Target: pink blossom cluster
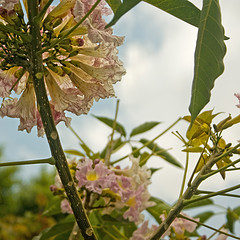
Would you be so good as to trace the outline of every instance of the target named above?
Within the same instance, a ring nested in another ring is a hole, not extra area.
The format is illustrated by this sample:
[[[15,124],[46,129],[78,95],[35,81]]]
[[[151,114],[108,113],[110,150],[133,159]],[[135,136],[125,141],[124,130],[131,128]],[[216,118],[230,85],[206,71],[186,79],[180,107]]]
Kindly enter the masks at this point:
[[[6,11],[10,11],[14,9],[14,5],[20,2],[18,1],[20,0],[0,0],[0,8],[2,8],[0,11],[3,9],[8,10]]]
[[[117,47],[123,43],[124,38],[113,35],[112,28],[105,29],[106,23],[102,16],[110,14],[110,9],[106,7],[105,1],[102,1],[91,14],[66,40],[66,44],[59,45],[57,51],[54,51],[54,47],[42,55],[44,71],[44,79],[54,120],[56,124],[62,121],[69,127],[71,119],[65,116],[65,111],[71,112],[77,115],[88,113],[94,101],[115,96],[113,85],[120,80],[125,73],[122,62],[118,59],[118,55]],[[15,65],[6,70],[0,70],[0,97],[3,99],[0,110],[0,117],[20,118],[19,130],[25,130],[29,133],[33,127],[37,126],[39,137],[44,134],[43,125],[38,111],[33,83],[27,67],[17,66]],[[42,29],[42,42],[43,48],[58,38],[69,29],[77,24],[92,6],[95,1],[79,0],[61,0],[59,4],[55,7],[51,6],[43,21],[43,26],[49,24],[52,28],[52,35],[53,39],[48,39],[49,34],[48,30]],[[1,1],[2,6],[10,8],[17,0]],[[23,0],[26,10],[27,8],[27,1]],[[4,24],[7,24],[8,19],[3,19]],[[20,50],[24,52],[24,43]],[[41,5],[46,3],[46,1],[41,1]],[[10,96],[13,91],[15,92],[14,96]],[[3,44],[2,48],[8,46]],[[57,22],[57,27],[53,24]]]
[[[84,190],[89,193],[97,194],[102,197],[106,203],[102,211],[103,214],[110,214],[115,209],[122,209],[123,207],[127,207],[123,215],[124,218],[137,223],[142,222],[143,218],[142,211],[155,204],[153,202],[149,201],[150,195],[147,188],[149,184],[150,173],[147,168],[139,166],[139,160],[135,158],[131,157],[132,164],[131,168],[126,168],[122,170],[119,168],[108,167],[104,162],[98,159],[94,160],[87,158],[82,159],[77,163],[74,178],[76,182],[77,189],[84,194]],[[61,202],[62,211],[65,213],[73,213],[66,198]],[[57,177],[55,186],[51,186],[51,191],[56,191],[61,186]],[[135,167],[137,163],[139,167]]]

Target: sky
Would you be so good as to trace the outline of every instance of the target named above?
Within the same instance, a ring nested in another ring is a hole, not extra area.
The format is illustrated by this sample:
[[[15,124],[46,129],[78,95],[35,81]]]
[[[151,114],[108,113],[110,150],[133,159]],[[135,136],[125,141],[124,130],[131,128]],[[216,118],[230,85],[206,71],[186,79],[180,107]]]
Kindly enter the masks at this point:
[[[148,133],[147,138],[155,137],[179,118],[189,114],[188,109],[191,93],[191,85],[193,77],[194,52],[197,36],[196,28],[146,3],[140,3],[123,17],[114,27],[114,33],[125,37],[125,44],[119,48],[119,57],[123,62],[127,72],[120,83],[115,84],[116,98],[95,102],[88,116],[73,117],[75,116],[68,114],[72,118],[72,127],[81,137],[88,144],[96,151],[100,150],[105,146],[110,129],[91,116],[91,114],[113,118],[116,104],[116,99],[120,99],[120,107],[118,117],[118,121],[124,125],[129,133],[131,129],[147,121],[158,121],[162,123]],[[219,2],[222,10],[222,19],[226,36],[231,38],[226,42],[227,53],[224,59],[225,65],[225,71],[217,80],[213,89],[210,103],[206,106],[205,110],[214,109],[214,112],[224,112],[221,116],[217,118],[220,122],[222,116],[226,116],[230,113],[234,116],[238,115],[240,110],[235,105],[239,103],[233,93],[240,92],[239,79],[240,74],[239,59],[240,47],[239,40],[240,36],[239,19],[240,0],[223,0]],[[0,120],[0,145],[4,146],[4,160],[9,161],[46,158],[51,155],[45,138],[38,138],[35,128],[30,134],[16,131],[20,120],[4,118]],[[148,167],[161,167],[161,170],[153,175],[150,191],[154,196],[164,199],[166,202],[173,203],[178,197],[183,171],[176,168],[157,158],[149,161]],[[161,146],[167,149],[184,165],[186,156],[181,152],[182,144],[171,132],[178,130],[181,134],[185,135],[187,124],[182,121],[156,142]],[[223,188],[239,183],[239,173],[227,174],[227,178],[224,182],[219,175],[202,185],[201,189],[215,190]],[[64,124],[60,124],[58,128],[64,149],[78,149],[78,141]],[[22,176],[27,181],[39,171],[39,166],[23,166],[22,171]],[[229,130],[225,137],[227,141],[232,141],[235,145],[239,139],[240,126],[236,126]],[[220,197],[217,202],[232,205],[238,205],[237,201],[233,199],[227,203]],[[200,7],[202,0],[191,1]],[[193,167],[197,160],[193,158],[189,167]]]

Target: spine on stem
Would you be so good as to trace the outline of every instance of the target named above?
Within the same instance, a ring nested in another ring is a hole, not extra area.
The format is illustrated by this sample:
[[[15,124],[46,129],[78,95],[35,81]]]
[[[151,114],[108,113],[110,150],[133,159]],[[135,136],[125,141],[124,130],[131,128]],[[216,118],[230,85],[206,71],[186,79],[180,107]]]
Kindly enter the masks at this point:
[[[44,71],[43,67],[41,50],[42,50],[41,42],[40,25],[39,19],[37,18],[38,14],[38,0],[28,0],[28,9],[30,29],[30,33],[32,37],[31,52],[30,67],[29,71],[34,85],[37,101],[38,110],[40,114],[46,135],[52,155],[55,160],[55,164],[70,203],[78,225],[81,231],[82,236],[86,239],[92,240],[96,239],[94,232],[91,226],[84,208],[73,181],[67,162],[64,152],[62,148],[58,133],[52,116],[51,110],[46,91],[44,81]]]

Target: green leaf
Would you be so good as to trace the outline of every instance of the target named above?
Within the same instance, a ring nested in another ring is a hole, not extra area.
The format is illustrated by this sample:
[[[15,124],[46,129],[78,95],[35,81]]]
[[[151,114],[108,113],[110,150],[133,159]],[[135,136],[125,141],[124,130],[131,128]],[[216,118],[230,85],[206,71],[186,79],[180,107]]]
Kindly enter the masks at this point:
[[[142,166],[146,164],[149,159],[152,155],[147,152],[143,152],[140,156],[139,166]]]
[[[235,221],[239,219],[239,217],[237,213],[233,210],[229,208],[228,207],[226,218],[227,218],[227,222],[226,227],[231,231],[229,232],[234,233],[234,225]]]
[[[199,222],[203,223],[213,216],[214,216],[214,212],[210,211],[208,211],[201,213],[196,215],[196,216],[193,217],[195,218],[199,218],[200,219]],[[199,228],[201,225],[198,225]]]
[[[140,134],[147,131],[151,130],[153,127],[157,126],[160,122],[153,121],[151,122],[147,122],[140,125],[132,130],[130,134],[130,137],[134,136],[138,134]]]
[[[115,13],[118,8],[122,3],[121,4],[121,0],[106,0],[106,1],[111,8],[114,13]]]
[[[163,168],[150,168],[151,174],[152,176],[153,174],[154,173],[162,169]]]
[[[68,154],[79,156],[80,156],[84,157],[85,155],[79,151],[77,150],[65,150],[64,152]]]
[[[114,120],[111,119],[106,117],[102,117],[94,115],[93,115],[95,118],[104,123],[108,126],[112,128],[114,123]],[[122,135],[122,136],[126,137],[126,132],[124,128],[120,123],[116,122],[116,129],[114,129]]]
[[[58,236],[62,234],[66,233],[72,230],[75,220],[75,219],[73,215],[68,215],[64,220],[58,223],[44,232],[41,237],[40,240],[46,240],[52,237]]]
[[[87,156],[87,157],[91,158],[91,156],[92,150],[84,143],[80,143],[80,145],[85,152]]]
[[[199,26],[201,11],[194,5],[190,2],[186,0],[167,0],[169,1],[163,0],[143,0],[146,2],[170,14],[192,25],[197,27]]]
[[[226,52],[226,47],[224,41],[224,31],[223,27],[221,23],[221,13],[219,4],[219,0],[203,0],[203,7],[201,15],[196,47],[195,54],[194,78],[193,80],[191,101],[189,109],[192,116],[192,123],[199,113],[210,100],[211,90],[214,86],[214,83],[217,77],[223,73],[224,69],[223,59]]]
[[[171,210],[171,206],[166,203],[160,199],[159,199],[155,197],[151,197],[150,200],[151,201],[155,202],[157,204],[154,206],[150,207],[146,209],[155,219],[160,225],[162,221],[161,220],[159,216],[164,212],[169,212]]]
[[[114,14],[115,12],[113,19],[109,22],[111,23],[107,24],[106,28],[107,28],[115,24],[120,18],[121,17],[126,13],[140,2],[143,0],[123,0],[123,2],[116,10],[115,8]]]
[[[157,145],[158,144],[152,143],[151,143],[146,146],[146,147],[150,149],[154,154],[155,155],[160,157],[165,160],[171,164],[172,164],[180,168],[182,168],[182,165],[170,154],[165,150]],[[151,141],[146,139],[142,139],[139,141],[143,144],[146,144]]]
[[[44,212],[43,211],[43,215],[48,216],[56,215],[57,214],[61,213],[61,209],[60,206],[61,200],[59,196],[54,196],[49,202]]]
[[[126,143],[126,141],[122,141],[121,138],[120,136],[120,138],[113,140],[113,148],[112,153],[114,153],[121,149]],[[101,158],[105,158],[107,150],[109,146],[109,141],[106,146],[100,154],[100,156]]]

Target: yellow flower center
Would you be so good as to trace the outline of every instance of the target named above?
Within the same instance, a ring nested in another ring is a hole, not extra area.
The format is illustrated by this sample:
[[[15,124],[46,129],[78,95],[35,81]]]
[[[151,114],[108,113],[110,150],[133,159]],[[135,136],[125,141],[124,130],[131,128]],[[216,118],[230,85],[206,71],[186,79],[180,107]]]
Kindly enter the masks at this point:
[[[135,197],[133,197],[129,198],[129,199],[126,203],[128,206],[133,207],[136,205],[136,201]]]
[[[96,181],[99,177],[94,170],[90,171],[89,171],[86,176],[86,179],[89,181]]]

